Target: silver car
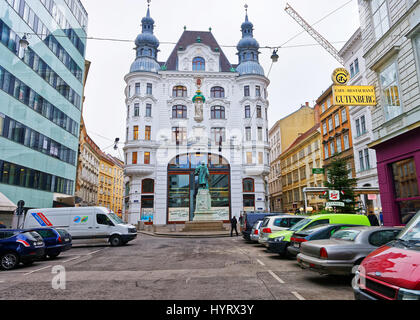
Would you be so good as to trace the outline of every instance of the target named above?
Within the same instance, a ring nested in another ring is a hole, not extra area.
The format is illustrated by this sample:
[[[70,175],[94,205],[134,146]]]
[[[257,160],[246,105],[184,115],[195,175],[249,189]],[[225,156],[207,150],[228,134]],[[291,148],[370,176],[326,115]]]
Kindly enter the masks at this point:
[[[259,229],[263,221],[261,220],[259,220],[254,223],[250,236],[251,241],[256,242],[258,242],[259,236],[260,229],[259,231]]]
[[[326,240],[316,240],[302,243],[300,252],[297,256],[297,261],[302,268],[318,272],[321,274],[350,275],[354,266],[360,265],[363,259],[373,251],[385,244],[395,239],[401,229],[397,227],[353,227],[338,231],[332,235],[330,239]]]

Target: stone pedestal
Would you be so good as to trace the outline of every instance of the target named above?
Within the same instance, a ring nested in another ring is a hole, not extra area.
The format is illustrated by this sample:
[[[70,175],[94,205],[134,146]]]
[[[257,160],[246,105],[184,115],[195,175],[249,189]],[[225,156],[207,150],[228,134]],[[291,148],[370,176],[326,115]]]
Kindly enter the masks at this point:
[[[184,227],[183,232],[199,232],[220,231],[228,231],[224,226],[223,221],[195,221],[191,222],[186,222],[185,226]]]
[[[194,221],[210,221],[214,220],[213,217],[213,213],[211,209],[211,197],[210,193],[208,189],[199,189],[198,193],[196,197],[196,205],[194,215]]]

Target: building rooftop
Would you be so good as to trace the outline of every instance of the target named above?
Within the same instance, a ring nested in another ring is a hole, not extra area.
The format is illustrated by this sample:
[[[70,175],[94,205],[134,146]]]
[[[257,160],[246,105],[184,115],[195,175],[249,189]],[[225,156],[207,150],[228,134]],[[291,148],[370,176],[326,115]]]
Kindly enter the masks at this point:
[[[177,54],[180,49],[185,50],[189,46],[196,43],[201,43],[210,47],[213,52],[220,52],[220,72],[230,72],[233,66],[228,60],[224,53],[211,32],[207,31],[189,31],[185,30],[181,36],[166,63],[167,70],[173,71],[177,70]],[[200,42],[196,42],[199,37]]]
[[[307,138],[309,137],[318,130],[319,127],[320,129],[320,125],[318,122],[316,125],[304,133],[299,136],[283,153],[282,151],[282,155],[287,153],[291,150],[298,145]]]

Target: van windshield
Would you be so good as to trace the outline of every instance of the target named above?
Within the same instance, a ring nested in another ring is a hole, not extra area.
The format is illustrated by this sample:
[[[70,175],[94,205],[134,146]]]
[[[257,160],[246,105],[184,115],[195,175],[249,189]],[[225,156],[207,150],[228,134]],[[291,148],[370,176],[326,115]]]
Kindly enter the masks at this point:
[[[112,220],[117,224],[124,224],[123,220],[117,216],[114,212],[111,211],[108,213]]]
[[[397,237],[397,239],[403,240],[404,241],[420,243],[420,210],[410,221]]]
[[[298,231],[308,224],[312,221],[314,220],[311,219],[304,219],[302,220],[297,223],[291,228],[290,227],[289,231]]]

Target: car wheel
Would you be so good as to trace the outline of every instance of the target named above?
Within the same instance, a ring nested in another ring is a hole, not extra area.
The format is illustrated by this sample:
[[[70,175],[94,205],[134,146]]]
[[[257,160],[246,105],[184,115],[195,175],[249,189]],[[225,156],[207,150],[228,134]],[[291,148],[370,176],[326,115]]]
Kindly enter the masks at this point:
[[[114,247],[122,245],[122,240],[120,236],[116,235],[112,236],[111,236],[109,241],[111,245],[112,246]]]
[[[7,253],[1,256],[0,261],[0,267],[5,270],[10,270],[16,267],[19,263],[19,257],[16,253],[10,252],[11,253]]]
[[[47,255],[49,256],[49,258],[53,259],[57,258],[60,254],[61,253],[54,253],[56,254],[51,254]]]

